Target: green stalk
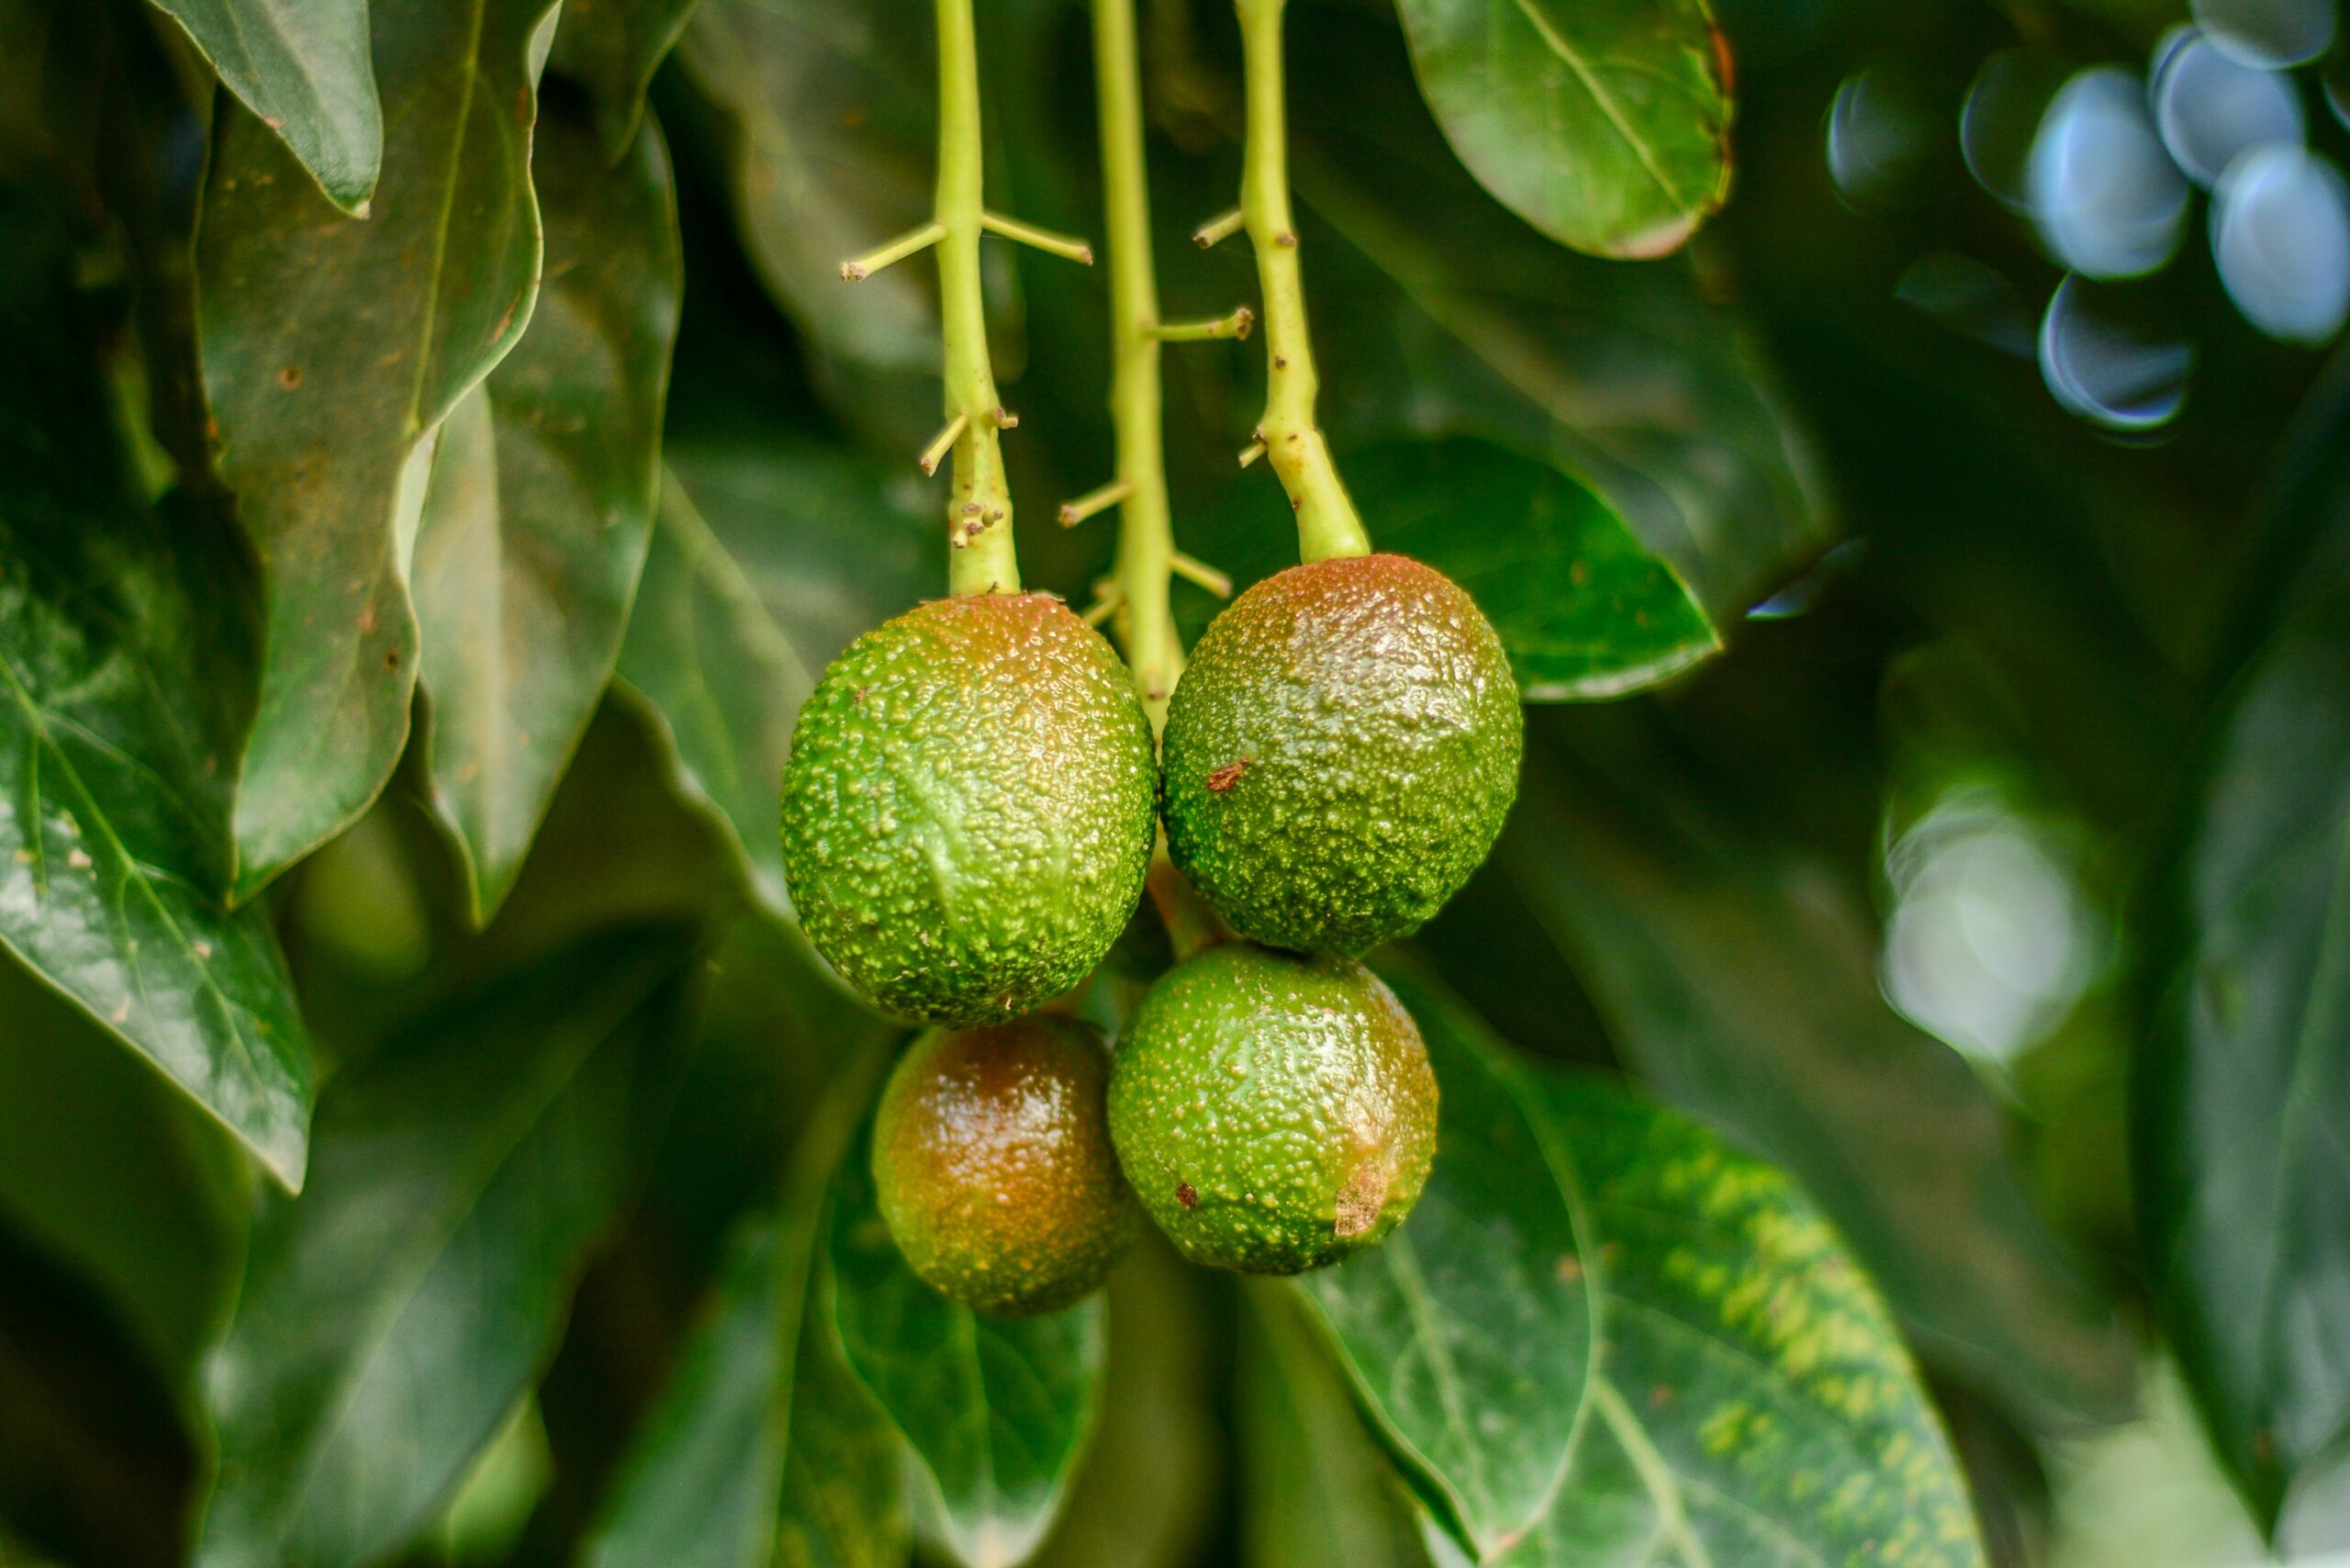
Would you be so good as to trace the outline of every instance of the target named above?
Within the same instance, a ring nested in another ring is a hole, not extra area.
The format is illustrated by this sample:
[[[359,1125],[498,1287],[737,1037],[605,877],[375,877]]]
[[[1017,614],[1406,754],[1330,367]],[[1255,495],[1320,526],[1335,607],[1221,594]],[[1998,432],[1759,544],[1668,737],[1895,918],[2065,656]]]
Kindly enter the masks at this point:
[[[1241,210],[1259,270],[1268,353],[1268,403],[1257,434],[1297,514],[1301,557],[1307,562],[1369,554],[1370,544],[1359,514],[1337,471],[1315,414],[1319,380],[1313,357],[1288,182],[1282,28],[1285,0],[1236,0],[1243,44],[1247,122]]]
[[[935,203],[946,416],[963,425],[953,444],[953,475],[948,505],[950,591],[957,595],[1019,592],[1021,586],[1013,534],[1013,509],[999,441],[1004,416],[997,392],[988,347],[979,250],[984,227],[980,101],[972,0],[936,0],[939,71],[939,133]]]
[[[1152,258],[1139,70],[1132,0],[1093,0],[1092,10],[1112,306],[1113,374],[1110,403],[1115,432],[1120,514],[1116,577],[1122,596],[1121,622],[1136,684],[1156,731],[1164,725],[1167,703],[1183,660],[1169,605],[1174,557],[1171,518],[1163,459],[1158,307]]]

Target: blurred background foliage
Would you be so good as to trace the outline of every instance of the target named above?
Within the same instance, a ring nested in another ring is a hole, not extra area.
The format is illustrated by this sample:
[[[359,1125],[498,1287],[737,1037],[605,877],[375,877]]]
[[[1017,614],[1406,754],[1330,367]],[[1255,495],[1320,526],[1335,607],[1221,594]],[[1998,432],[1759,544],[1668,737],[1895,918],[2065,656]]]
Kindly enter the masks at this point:
[[[1431,118],[1384,0],[1292,0],[1293,153],[1326,413],[1374,536],[1471,582],[1511,634],[1536,705],[1523,795],[1501,848],[1398,960],[1529,1053],[1628,1076],[1796,1178],[1887,1297],[1920,1360],[1999,1563],[2136,1568],[2350,1561],[2350,51],[2329,0],[1718,0],[1734,66],[1731,196],[1687,249],[1638,263],[1569,252],[1480,186]],[[372,272],[306,185],[319,240],[266,287],[223,230],[227,183],[297,207],[307,174],[218,89],[193,37],[256,109],[278,80],[227,57],[205,0],[0,0],[1,610],[19,673],[44,651],[135,644],[177,681],[140,722],[203,757],[290,689],[259,683],[261,628],[286,611],[205,599],[207,618],[171,625],[151,580],[158,550],[244,581],[229,487],[296,494],[216,381],[230,355],[286,351],[290,295],[330,274],[371,305],[297,362],[334,380],[328,434],[350,453],[324,483],[387,516],[409,446],[368,447],[362,409],[438,379],[450,420],[415,539],[417,619],[374,690],[375,776],[337,706],[312,712],[334,755],[264,843],[210,796],[145,821],[98,770],[85,779],[93,818],[115,822],[119,863],[87,929],[226,890],[252,896],[173,927],[207,961],[252,944],[253,992],[221,1026],[267,1050],[241,1142],[173,1086],[203,1018],[152,1030],[17,884],[0,890],[0,1562],[634,1562],[712,1537],[634,1509],[697,1383],[745,1392],[732,1431],[750,1447],[773,1419],[769,1388],[855,1470],[813,1477],[776,1458],[778,1562],[886,1562],[953,1542],[860,1387],[892,1394],[852,1339],[760,1327],[886,1308],[856,1274],[855,1216],[814,1217],[845,1081],[896,1038],[822,972],[789,924],[775,848],[775,778],[811,675],[856,632],[939,590],[935,497],[909,457],[936,424],[934,307],[924,267],[850,292],[837,263],[926,215],[932,71],[927,8],[909,0],[568,0],[553,35],[534,6],[483,0],[532,56],[551,47],[531,172],[544,207],[548,266],[520,350],[498,250],[530,207],[510,136],[499,165],[425,133],[502,100],[439,63],[401,66],[378,0],[381,184],[329,115],[305,160],[344,207],[439,172],[491,260],[463,280],[476,320]],[[1040,1562],[1133,1566],[1441,1562],[1292,1296],[1185,1271],[1147,1248],[1111,1289],[1105,1392]],[[1107,569],[1102,524],[1062,532],[1049,510],[1110,474],[1100,275],[1012,247],[990,250],[1007,444],[1030,581],[1081,601]],[[1209,0],[1141,0],[1155,207],[1169,318],[1216,315],[1254,296],[1248,259],[1189,230],[1237,186],[1237,37]],[[1090,39],[1070,0],[996,0],[981,7],[992,203],[1072,232],[1099,232]],[[1290,558],[1285,508],[1246,445],[1262,382],[1253,351],[1211,342],[1167,355],[1169,458],[1180,544],[1243,583]],[[614,507],[591,554],[508,574],[499,603],[468,602],[468,549],[526,562],[560,529],[565,486],[658,446],[658,488]],[[1636,601],[1576,599],[1595,539],[1668,563],[1700,615],[1630,630]],[[1146,917],[1088,1005],[1114,1024],[1164,939]],[[561,690],[532,683],[513,650],[556,627],[594,676]],[[364,605],[381,585],[322,567],[297,610]],[[10,741],[12,810],[70,735]],[[87,519],[142,540],[113,554],[66,547]],[[301,1165],[297,1117],[319,1086],[297,1201],[269,1170]],[[1176,588],[1187,636],[1216,605]]]

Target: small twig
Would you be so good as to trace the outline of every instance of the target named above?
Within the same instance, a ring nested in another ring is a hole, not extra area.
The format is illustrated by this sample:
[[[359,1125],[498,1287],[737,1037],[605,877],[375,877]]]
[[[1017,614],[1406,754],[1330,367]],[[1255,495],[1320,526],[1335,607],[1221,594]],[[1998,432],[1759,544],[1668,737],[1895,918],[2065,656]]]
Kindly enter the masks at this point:
[[[1257,317],[1250,308],[1242,306],[1224,317],[1186,322],[1162,324],[1149,329],[1150,335],[1161,342],[1183,342],[1227,339],[1243,340],[1248,337]]]
[[[1098,627],[1104,623],[1125,605],[1125,592],[1114,580],[1105,580],[1096,584],[1096,597],[1094,601],[1083,614],[1082,618],[1088,624]]]
[[[957,412],[918,457],[918,465],[924,476],[934,475],[938,467],[968,427],[969,422],[968,414]]]
[[[840,273],[845,281],[859,281],[935,243],[946,234],[946,226],[942,222],[933,219],[866,255],[842,263]]]
[[[1135,487],[1130,479],[1122,478],[1109,482],[1078,498],[1061,504],[1058,513],[1058,521],[1063,527],[1073,527],[1125,500],[1134,494]]]
[[[1091,244],[1080,238],[1062,235],[990,211],[981,213],[981,226],[988,231],[1080,264],[1092,265],[1094,258]]]
[[[1234,585],[1228,575],[1181,552],[1175,552],[1170,556],[1169,566],[1174,573],[1220,599],[1227,599],[1231,596]]]
[[[1247,220],[1241,209],[1235,208],[1214,218],[1200,227],[1192,236],[1194,242],[1203,249],[1209,249],[1242,230]]]
[[[1268,450],[1266,442],[1260,439],[1240,452],[1237,461],[1240,467],[1246,469],[1266,455]]]

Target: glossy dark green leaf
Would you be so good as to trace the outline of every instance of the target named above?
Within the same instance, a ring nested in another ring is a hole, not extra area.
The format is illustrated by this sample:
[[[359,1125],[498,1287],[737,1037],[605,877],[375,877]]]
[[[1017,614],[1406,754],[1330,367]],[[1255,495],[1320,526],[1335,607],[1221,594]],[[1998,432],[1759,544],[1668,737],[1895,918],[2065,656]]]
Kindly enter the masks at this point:
[[[1724,1129],[1802,1178],[1929,1350],[2034,1415],[2109,1417],[2127,1406],[2132,1363],[2118,1327],[2073,1276],[2035,1215],[2013,1165],[1998,1108],[1957,1053],[1893,1014],[1879,991],[1874,967],[1876,934],[1864,908],[1819,868],[1740,834],[1672,779],[1670,760],[1646,748],[1626,762],[1626,782],[1610,786],[1582,764],[1563,764],[1523,795],[1496,857],[1550,938],[1572,963],[1616,1041],[1666,1099]]]
[[[379,1561],[431,1524],[554,1347],[582,1257],[631,1196],[658,1132],[680,1054],[678,1010],[689,946],[675,934],[631,932],[580,946],[421,1023],[341,1076],[322,1101],[313,1181],[302,1200],[277,1204],[259,1219],[236,1319],[207,1375],[220,1466],[196,1559],[202,1568],[337,1568]]]
[[[155,0],[160,8],[175,19],[243,105],[274,132],[339,208],[364,216],[384,161],[384,126],[371,59],[368,0]]]
[[[584,119],[551,113],[538,123],[531,168],[545,225],[545,283],[523,340],[451,414],[442,431],[416,543],[413,575],[423,680],[433,702],[431,763],[438,806],[466,851],[477,912],[493,913],[510,886],[613,667],[648,543],[659,486],[662,413],[681,291],[679,243],[667,156],[656,128],[648,124],[616,167],[608,165]]]
[[[1147,1234],[1112,1274],[1106,1288],[1112,1331],[1099,1425],[1090,1439],[1067,1506],[1032,1562],[1032,1568],[1178,1568],[1199,1562],[1223,1501],[1225,1461],[1221,1401],[1229,1305],[1214,1274],[1191,1268],[1161,1239]]]
[[[1685,262],[1633,267],[1564,253],[1528,230],[1467,177],[1411,96],[1408,69],[1390,29],[1326,6],[1313,16],[1321,70],[1299,73],[1294,106],[1298,194],[1335,234],[1308,226],[1306,261],[1324,375],[1326,418],[1344,446],[1402,434],[1473,434],[1556,463],[1606,498],[1650,550],[1670,561],[1718,625],[1727,625],[1830,540],[1809,443],[1764,364],[1752,331],[1736,311],[1708,299]],[[1390,112],[1363,114],[1366,101],[1390,106]]]
[[[232,1141],[162,1079],[126,1053],[96,1025],[14,963],[0,959],[0,1217],[73,1266],[103,1293],[164,1378],[192,1390],[199,1357],[226,1322],[241,1268],[253,1183]]]
[[[832,1170],[867,1106],[888,1054],[878,1037],[843,1060],[799,1135],[778,1213],[752,1215],[738,1226],[702,1319],[685,1346],[660,1401],[640,1432],[585,1551],[587,1568],[755,1568],[793,1560],[786,1541],[800,1533],[820,1542],[838,1528],[860,1538],[859,1521],[872,1524],[877,1551],[890,1538],[898,1471],[897,1441],[841,1365],[821,1290],[825,1196]],[[876,1427],[886,1459],[879,1485],[873,1484]]]
[[[934,63],[928,8],[901,0],[849,7],[815,0],[702,0],[678,45],[678,56],[700,90],[728,121],[734,201],[746,251],[768,288],[811,337],[826,351],[878,369],[927,372],[939,364],[934,270],[922,261],[889,268],[853,285],[842,280],[841,265],[927,220],[933,202]]]
[[[825,1296],[831,1287],[829,1270],[820,1267],[801,1328],[790,1412],[791,1438],[784,1469],[773,1557],[774,1568],[904,1568],[912,1551],[904,1495],[905,1444],[845,1359]]]
[[[795,1254],[773,1220],[763,1215],[735,1235],[703,1318],[680,1351],[663,1395],[641,1428],[605,1514],[583,1551],[587,1568],[672,1565],[676,1568],[752,1568],[767,1559],[783,1468],[795,1333],[806,1288],[804,1247]]]
[[[206,382],[222,440],[220,465],[265,566],[268,610],[260,705],[242,766],[235,818],[240,901],[356,817],[385,783],[406,741],[419,643],[405,567],[427,476],[429,434],[523,333],[538,283],[542,236],[527,169],[534,106],[532,45],[553,0],[389,0],[373,8],[375,62],[389,129],[382,178],[366,221],[351,219],[320,196],[279,140],[251,115],[233,109],[222,116],[204,196],[197,252],[199,323]]]
[[[618,667],[669,734],[687,787],[705,797],[742,854],[751,885],[764,906],[778,913],[789,911],[780,866],[779,783],[799,708],[813,687],[813,678],[763,605],[741,568],[710,528],[673,474],[665,484],[660,514]]]
[[[1348,455],[1346,467],[1378,544],[1437,566],[1471,592],[1504,639],[1523,698],[1538,701],[1607,699],[1662,683],[1720,650],[1721,641],[1672,567],[1639,545],[1617,513],[1589,488],[1556,469],[1484,442],[1457,437],[1439,441],[1386,442]]]
[[[1062,1312],[1018,1319],[978,1315],[934,1291],[906,1267],[879,1214],[869,1168],[869,1143],[863,1137],[841,1167],[830,1238],[837,1325],[848,1361],[911,1446],[935,1493],[946,1543],[967,1568],[1009,1568],[1035,1551],[1064,1502],[1090,1426],[1103,1372],[1106,1315],[1099,1294]]]
[[[1409,1505],[1348,1398],[1344,1378],[1326,1357],[1297,1300],[1278,1282],[1251,1281],[1246,1287],[1237,1369],[1244,1561],[1252,1568],[1427,1568],[1430,1559],[1416,1536]]]
[[[2226,1462],[2271,1529],[2293,1481],[2350,1438],[2350,598],[2337,590],[2304,603],[2252,663],[2230,701],[2195,806],[2192,834],[2178,867],[2168,984],[2141,1092],[2138,1161],[2149,1269],[2163,1287],[2188,1373]]]
[[[1600,1338],[1583,1421],[1559,1455],[1550,1487],[1521,1527],[1499,1537],[1472,1536],[1478,1561],[1536,1568],[1647,1560],[1698,1568],[1725,1563],[1781,1565],[1877,1561],[1978,1568],[1984,1560],[1957,1466],[1883,1302],[1834,1234],[1783,1175],[1738,1153],[1706,1130],[1595,1077],[1568,1077],[1517,1060],[1454,998],[1407,972],[1395,978],[1429,1042],[1448,1101],[1464,1092],[1509,1114],[1446,1123],[1445,1159],[1517,1160],[1530,1124],[1543,1166],[1574,1209],[1584,1249],[1545,1282],[1518,1269],[1512,1195],[1494,1189],[1476,1205],[1415,1215],[1403,1232],[1445,1230],[1461,1260],[1450,1281],[1431,1293],[1428,1316],[1472,1313],[1496,1282],[1589,1295]],[[1509,1455],[1516,1435],[1542,1408],[1537,1391],[1489,1370],[1460,1388],[1480,1421],[1462,1433],[1489,1454]],[[1395,1422],[1391,1383],[1358,1376],[1358,1386],[1386,1422]],[[1504,1344],[1528,1359],[1547,1347],[1541,1340],[1505,1337]],[[1399,1337],[1378,1370],[1420,1350]],[[1490,1245],[1494,1272],[1476,1270],[1474,1250]],[[1503,1135],[1497,1147],[1480,1148],[1488,1126]]]
[[[699,0],[565,0],[549,66],[588,88],[599,138],[608,156],[616,161],[624,153],[643,117],[645,95],[654,73],[683,31]]]
[[[772,911],[787,910],[779,848],[779,780],[798,711],[822,666],[856,633],[907,607],[938,577],[943,546],[916,498],[881,485],[862,459],[800,441],[673,447],[676,468],[665,485],[659,518],[618,669],[668,729],[688,786],[706,798],[739,843],[758,898]]]
[[[28,201],[0,198],[0,941],[236,1134],[281,1182],[298,1187],[304,1168],[310,1092],[309,1046],[275,937],[262,912],[229,913],[230,790],[239,740],[252,717],[256,635],[250,567],[232,546],[231,524],[207,507],[149,508],[140,498],[56,231]]]
[[[1503,1551],[1543,1517],[1586,1422],[1599,1326],[1583,1260],[1592,1243],[1577,1233],[1583,1217],[1572,1167],[1554,1161],[1546,1128],[1520,1104],[1503,1063],[1486,1057],[1487,1041],[1441,1025],[1424,1026],[1441,1092],[1438,1163],[1407,1224],[1379,1248],[1301,1281],[1384,1436],[1460,1534],[1483,1554]],[[1425,991],[1387,966],[1416,1015],[1428,1013]]]
[[[1459,157],[1497,198],[1559,242],[1604,257],[1655,257],[1677,249],[1727,197],[1729,181],[1728,52],[1704,0],[1398,0],[1422,89]]]

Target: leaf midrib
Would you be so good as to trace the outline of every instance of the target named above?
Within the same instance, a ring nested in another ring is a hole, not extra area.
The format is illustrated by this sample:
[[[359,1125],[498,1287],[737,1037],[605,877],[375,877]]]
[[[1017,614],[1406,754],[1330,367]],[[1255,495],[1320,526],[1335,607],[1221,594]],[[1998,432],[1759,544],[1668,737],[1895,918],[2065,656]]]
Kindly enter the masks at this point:
[[[1646,174],[1674,208],[1686,213],[1693,207],[1661,166],[1653,150],[1627,119],[1614,96],[1603,88],[1595,72],[1568,40],[1539,13],[1533,0],[1514,0],[1515,6],[1548,49],[1574,74],[1587,95],[1633,153]]]

